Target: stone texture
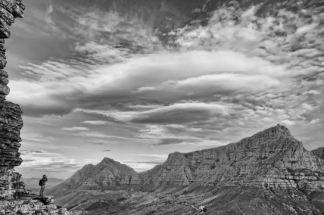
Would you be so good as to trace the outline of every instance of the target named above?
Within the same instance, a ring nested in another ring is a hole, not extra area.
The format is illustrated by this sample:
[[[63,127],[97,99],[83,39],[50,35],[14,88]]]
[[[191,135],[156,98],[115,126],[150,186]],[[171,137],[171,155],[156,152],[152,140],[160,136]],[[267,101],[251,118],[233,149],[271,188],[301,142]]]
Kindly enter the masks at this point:
[[[21,138],[20,137],[20,129],[22,128],[23,124],[21,116],[22,112],[19,106],[10,102],[6,101],[5,96],[9,94],[10,90],[8,86],[8,73],[4,69],[7,63],[7,60],[5,55],[6,51],[4,44],[4,39],[10,38],[10,33],[9,28],[14,22],[16,17],[22,18],[25,7],[20,0],[1,0],[0,3],[0,177],[2,177],[9,173],[8,171],[12,170],[15,166],[19,166],[22,162],[22,160],[18,151],[19,150]],[[0,184],[0,189],[3,188]]]
[[[50,203],[54,201],[53,200],[52,197],[45,197],[40,199],[32,195],[27,197],[26,197],[21,200],[13,201],[1,201],[0,204],[0,215],[15,215],[19,214],[28,215],[37,215],[35,214],[44,215],[78,215],[82,213],[80,212],[69,212],[64,208],[59,207],[53,204]]]

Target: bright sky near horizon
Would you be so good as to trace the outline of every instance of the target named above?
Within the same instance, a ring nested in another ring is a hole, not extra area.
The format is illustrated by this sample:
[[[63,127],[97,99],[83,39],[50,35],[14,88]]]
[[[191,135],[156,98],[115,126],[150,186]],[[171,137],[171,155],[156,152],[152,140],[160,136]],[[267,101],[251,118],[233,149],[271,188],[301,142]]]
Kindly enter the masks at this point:
[[[12,38],[6,41],[10,94],[6,99],[20,105],[23,111],[24,126],[21,132],[22,140],[21,154],[24,161],[21,167],[15,168],[26,177],[40,177],[45,173],[50,177],[67,178],[84,165],[90,163],[95,164],[108,157],[130,166],[137,171],[145,171],[164,161],[171,152],[186,152],[215,147],[236,141],[279,123],[288,127],[292,133],[309,150],[323,146],[324,90],[324,65],[323,14],[309,9],[295,13],[282,9],[277,16],[255,17],[256,7],[234,12],[229,8],[220,8],[214,12],[207,25],[194,25],[180,28],[171,32],[168,37],[177,46],[167,47],[156,34],[155,25],[140,18],[137,13],[123,14],[103,7],[104,0],[93,1],[91,6],[86,1],[68,0],[22,0],[26,7],[25,18],[17,20],[11,28]],[[167,5],[165,10],[171,13],[172,6]],[[233,22],[233,16],[238,16],[239,22]],[[153,12],[151,19],[156,19]]]

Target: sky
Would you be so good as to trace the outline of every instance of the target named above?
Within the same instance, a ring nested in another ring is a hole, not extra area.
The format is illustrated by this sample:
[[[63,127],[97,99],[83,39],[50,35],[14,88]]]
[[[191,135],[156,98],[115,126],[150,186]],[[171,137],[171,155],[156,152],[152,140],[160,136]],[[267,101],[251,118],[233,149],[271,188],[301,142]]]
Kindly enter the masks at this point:
[[[23,111],[24,126],[21,132],[22,141],[21,156],[24,161],[16,170],[23,174],[25,178],[40,177],[45,174],[51,177],[66,179],[85,164],[98,164],[105,156],[130,166],[140,173],[164,162],[170,152],[187,152],[215,147],[238,141],[279,123],[288,127],[294,137],[303,142],[306,149],[310,150],[323,146],[324,92],[324,40],[324,18],[323,7],[305,7],[296,1],[292,11],[290,3],[275,5],[276,13],[264,11],[259,15],[262,4],[239,8],[234,2],[227,6],[219,6],[210,11],[208,20],[201,18],[205,14],[208,3],[176,5],[166,1],[155,0],[148,4],[131,4],[124,1],[104,0],[87,1],[83,0],[23,0],[26,6],[25,17],[16,21],[11,28],[12,38],[6,41],[10,94],[6,99],[20,105]]]

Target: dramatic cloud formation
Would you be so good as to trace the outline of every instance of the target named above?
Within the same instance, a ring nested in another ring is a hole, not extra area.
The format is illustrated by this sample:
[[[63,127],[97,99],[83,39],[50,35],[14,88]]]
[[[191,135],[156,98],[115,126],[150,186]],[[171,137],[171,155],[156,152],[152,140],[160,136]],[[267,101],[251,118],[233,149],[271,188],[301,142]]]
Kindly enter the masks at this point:
[[[10,81],[11,92],[8,100],[20,104],[24,112],[26,124],[21,137],[27,142],[26,150],[41,142],[59,145],[60,149],[40,149],[61,154],[73,160],[58,160],[74,166],[74,158],[80,163],[97,160],[99,155],[88,155],[92,147],[101,153],[107,151],[104,146],[115,152],[111,156],[142,171],[163,160],[142,160],[138,158],[139,154],[165,154],[175,151],[188,151],[227,144],[279,123],[287,126],[297,138],[303,141],[306,148],[312,149],[321,145],[324,114],[324,83],[323,62],[324,58],[323,23],[324,16],[319,7],[309,2],[293,3],[286,1],[271,4],[241,5],[236,1],[231,1],[208,12],[210,2],[195,4],[190,12],[178,8],[172,3],[156,6],[154,2],[133,6],[121,1],[113,4],[109,1],[66,1],[58,0],[45,2],[25,21],[16,26],[16,30],[31,38],[39,28],[38,38],[42,38],[47,47],[64,46],[52,54],[43,50],[45,58],[35,51],[33,60],[26,52],[16,56],[15,78]],[[28,165],[39,165],[32,161],[38,158],[26,157]],[[36,0],[32,0],[29,6],[33,7]],[[9,56],[18,54],[17,49]],[[172,18],[167,19],[169,13]]]

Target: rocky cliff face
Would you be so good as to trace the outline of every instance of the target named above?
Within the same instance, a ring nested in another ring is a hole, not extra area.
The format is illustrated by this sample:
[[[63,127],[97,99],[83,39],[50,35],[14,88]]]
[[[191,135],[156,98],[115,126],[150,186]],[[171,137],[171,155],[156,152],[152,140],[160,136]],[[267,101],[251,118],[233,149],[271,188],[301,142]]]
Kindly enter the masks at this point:
[[[21,2],[21,0],[0,0],[0,189],[2,190],[7,188],[1,184],[7,184],[5,183],[9,173],[8,171],[21,164],[22,160],[18,151],[20,146],[20,129],[22,128],[23,124],[21,116],[22,112],[19,106],[10,102],[6,101],[5,97],[9,94],[10,90],[8,86],[8,73],[4,69],[6,66],[7,62],[5,54],[6,51],[5,46],[5,39],[8,39],[10,37],[10,33],[9,28],[14,22],[15,18],[22,18],[25,7]]]
[[[152,170],[137,175],[132,178],[131,184],[145,185],[152,184],[156,186],[166,185],[197,186],[219,185],[234,186],[252,186],[268,188],[289,188],[312,189],[324,189],[324,161],[313,153],[308,151],[303,147],[302,143],[294,138],[286,127],[278,125],[247,138],[243,139],[237,143],[233,143],[226,146],[183,154],[178,152],[170,154],[166,162]]]

